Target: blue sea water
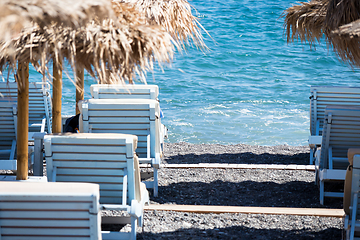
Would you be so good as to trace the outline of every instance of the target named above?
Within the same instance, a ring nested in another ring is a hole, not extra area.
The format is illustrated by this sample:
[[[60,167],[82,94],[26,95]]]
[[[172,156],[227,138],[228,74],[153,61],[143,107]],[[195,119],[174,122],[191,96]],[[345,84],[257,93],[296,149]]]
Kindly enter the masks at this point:
[[[153,74],[148,73],[148,84],[158,84],[160,91],[160,101],[165,117],[162,121],[169,130],[168,142],[176,142],[234,144],[241,143],[255,145],[306,145],[309,132],[309,98],[311,85],[333,85],[360,86],[360,71],[352,68],[342,62],[332,51],[327,49],[325,42],[316,45],[316,50],[298,41],[287,45],[283,27],[284,19],[280,17],[284,10],[294,4],[295,0],[215,0],[210,2],[205,0],[194,0],[190,2],[197,11],[194,13],[212,38],[203,33],[206,43],[210,50],[204,52],[194,47],[188,47],[186,52],[176,54],[171,66],[165,66],[163,71],[157,67]],[[75,87],[66,79],[63,90],[63,114],[74,114]],[[89,86],[95,81],[86,75],[85,98],[90,98]],[[30,78],[40,78],[36,74],[32,73]]]

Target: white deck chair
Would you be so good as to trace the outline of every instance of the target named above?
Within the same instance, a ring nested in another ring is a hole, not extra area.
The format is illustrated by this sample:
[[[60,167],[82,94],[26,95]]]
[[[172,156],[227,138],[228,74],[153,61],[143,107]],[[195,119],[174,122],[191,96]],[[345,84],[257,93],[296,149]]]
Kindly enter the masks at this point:
[[[59,183],[37,182],[9,181],[2,181],[0,184],[0,230],[0,239],[5,240],[9,240],[13,239],[24,240],[57,239],[69,240],[78,239],[101,240],[101,218],[99,206],[99,186],[95,184],[85,183]],[[108,233],[104,232],[105,236]]]
[[[150,85],[146,84],[135,85],[113,84],[92,84],[90,88],[92,98],[97,99],[151,99],[159,101],[158,97],[159,93],[158,85]],[[160,139],[162,150],[163,152],[163,147],[164,141],[168,136],[167,129],[164,124],[159,124],[160,128]],[[159,107],[160,109],[160,102]]]
[[[140,172],[137,158],[135,154],[137,139],[135,135],[121,134],[81,133],[77,134],[67,133],[68,134],[46,135],[44,139],[45,153],[47,165],[47,173],[48,181],[65,182],[86,182],[99,184],[100,188],[100,199],[101,209],[106,210],[115,210],[124,211],[130,214],[131,220],[131,232],[127,233],[123,232],[119,233],[110,233],[109,237],[120,237],[115,239],[136,239],[136,225],[142,226],[143,208],[144,204],[149,202],[149,196],[144,184],[140,183]]]
[[[17,170],[16,157],[16,139],[17,135],[16,131],[17,119],[17,112],[16,103],[7,101],[0,101],[0,170]]]
[[[33,141],[32,137],[33,133],[38,132],[43,132],[52,133],[52,111],[50,91],[50,87],[49,83],[37,82],[30,82],[29,85],[29,141]],[[0,82],[0,98],[7,98],[13,101],[17,102],[17,82]]]
[[[159,126],[160,122],[158,102],[156,100],[142,99],[116,99],[116,101],[113,99],[90,99],[79,102],[80,116],[79,124],[80,132],[91,133],[118,133],[133,134],[138,136],[138,146],[136,152],[139,157],[140,164],[151,164],[154,171],[154,181],[145,181],[147,188],[154,188],[154,196],[157,196],[158,192],[158,169],[160,166],[161,159],[160,142],[160,133]]]
[[[320,202],[322,205],[324,201],[324,197],[343,197],[343,192],[325,192],[324,186],[325,182],[339,181],[343,181],[345,178],[346,169],[348,165],[347,154],[348,148],[360,148],[360,107],[340,106],[328,106],[325,110],[321,149],[316,152],[315,168],[316,170],[316,181],[320,187]]]
[[[310,153],[310,164],[314,164],[314,154],[317,148],[321,146],[324,116],[326,106],[340,105],[349,106],[360,106],[360,88],[356,87],[332,86],[311,86],[310,91],[311,94],[310,99],[310,135],[309,139]]]
[[[344,187],[344,201],[343,206],[345,214],[344,228],[345,238],[343,239],[351,240],[356,239],[360,239],[360,203],[359,199],[360,185],[360,149],[353,148],[348,150],[348,156],[349,166],[346,173],[346,177]]]

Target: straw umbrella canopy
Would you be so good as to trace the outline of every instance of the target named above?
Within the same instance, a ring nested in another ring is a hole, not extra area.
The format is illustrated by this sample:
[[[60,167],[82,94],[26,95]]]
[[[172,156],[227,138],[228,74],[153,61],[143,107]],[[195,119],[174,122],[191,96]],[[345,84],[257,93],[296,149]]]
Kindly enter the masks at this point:
[[[69,63],[73,68],[77,65],[81,65],[95,78],[101,83],[108,83],[128,82],[132,83],[136,72],[144,82],[145,80],[143,73],[152,68],[155,60],[160,63],[169,62],[172,58],[174,49],[171,36],[160,26],[152,25],[125,25],[115,26],[111,20],[105,20],[100,26],[94,22],[90,23],[85,27],[77,29],[67,28],[47,28],[43,31],[38,27],[24,29],[22,33],[10,41],[4,42],[0,44],[0,53],[6,52],[9,46],[15,46],[14,55],[0,55],[0,69],[3,70],[8,67],[16,69],[16,61],[30,61],[41,73],[45,73],[47,69],[47,63],[52,59],[56,61],[60,61],[64,58],[68,59]]]
[[[199,22],[197,18],[192,14],[191,10],[193,7],[185,0],[113,0],[113,7],[115,12],[119,14],[119,10],[117,8],[118,4],[123,2],[129,4],[137,9],[141,12],[145,14],[145,17],[148,24],[155,24],[163,26],[180,45],[190,44],[190,41],[194,42],[196,45],[201,47],[206,48],[201,32],[202,28],[206,33],[206,31]]]
[[[107,0],[85,0],[73,1],[67,0],[63,1],[49,0],[3,0],[0,4],[0,43],[4,46],[9,39],[17,36],[23,27],[27,27],[33,24],[37,24],[40,30],[44,30],[45,26],[56,24],[76,28],[81,26],[82,22],[86,22],[94,18],[101,19],[105,17],[113,16],[112,8]],[[26,180],[28,168],[28,109],[29,69],[28,67],[29,59],[20,59],[17,69],[18,83],[18,111],[17,134],[17,180]],[[12,64],[16,65],[16,49],[12,44],[8,44],[6,48],[2,48],[0,54],[0,59],[8,58]]]
[[[23,28],[31,26],[35,23],[41,28],[51,25],[55,23],[76,28],[81,25],[96,17],[98,19],[113,18],[114,14],[111,8],[111,3],[107,0],[79,0],[75,1],[69,0],[64,0],[60,1],[56,0],[2,0],[0,3],[0,40],[5,40],[9,39],[14,35],[20,32]]]
[[[360,66],[360,43],[357,38],[358,36],[358,30],[360,15],[360,1],[356,0],[313,0],[309,2],[303,2],[298,5],[288,8],[284,13],[286,34],[288,42],[295,41],[293,40],[299,38],[303,41],[308,41],[312,45],[316,39],[319,43],[322,36],[325,35],[327,42],[339,56],[344,61],[356,66]]]

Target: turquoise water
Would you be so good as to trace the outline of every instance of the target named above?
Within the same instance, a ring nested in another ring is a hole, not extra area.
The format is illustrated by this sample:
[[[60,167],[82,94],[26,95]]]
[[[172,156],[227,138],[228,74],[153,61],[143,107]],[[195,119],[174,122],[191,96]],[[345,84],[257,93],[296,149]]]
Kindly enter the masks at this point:
[[[342,63],[333,52],[328,51],[325,43],[316,46],[316,52],[307,45],[296,42],[288,45],[283,34],[283,18],[279,18],[284,10],[296,2],[292,0],[279,0],[275,1],[263,0],[221,0],[215,1],[195,0],[190,2],[197,10],[200,23],[207,29],[212,39],[204,33],[205,41],[211,50],[204,52],[190,46],[186,53],[177,53],[171,66],[166,66],[163,72],[157,68],[153,74],[148,74],[148,83],[160,85],[160,101],[165,117],[162,121],[169,129],[169,142],[237,144],[277,145],[281,144],[296,145],[306,145],[309,132],[309,98],[311,85],[337,85],[360,86],[360,71]],[[63,113],[73,115],[75,89],[69,81],[65,81],[63,96]],[[87,75],[86,80],[86,98],[90,98],[89,87],[94,81]],[[38,77],[32,74],[33,79]]]

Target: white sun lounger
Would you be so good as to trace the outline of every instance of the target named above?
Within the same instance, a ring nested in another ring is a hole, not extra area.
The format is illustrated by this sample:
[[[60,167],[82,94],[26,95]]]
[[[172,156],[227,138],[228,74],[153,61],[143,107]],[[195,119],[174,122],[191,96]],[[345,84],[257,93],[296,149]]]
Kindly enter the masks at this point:
[[[29,85],[29,141],[33,141],[32,136],[35,132],[44,132],[51,133],[52,123],[52,111],[50,91],[50,87],[49,83],[35,82],[30,82]],[[17,91],[18,91],[16,82],[0,82],[0,100],[3,98],[9,99],[12,101],[17,102]]]
[[[16,139],[17,135],[16,131],[17,119],[17,112],[16,103],[7,101],[0,101],[0,170],[17,170],[16,155],[15,156],[16,148]]]
[[[310,164],[314,164],[314,154],[317,148],[321,146],[324,117],[325,110],[326,106],[340,105],[349,106],[360,106],[360,88],[356,87],[332,86],[311,86],[310,91],[311,94],[310,99],[310,135],[309,139],[310,153]]]
[[[348,156],[349,166],[346,173],[346,177],[344,187],[344,201],[343,205],[345,214],[344,228],[345,238],[343,238],[347,240],[360,239],[360,217],[359,219],[360,213],[360,203],[359,199],[360,195],[359,196],[360,188],[360,149],[353,148],[348,150]]]
[[[349,148],[360,148],[360,107],[340,106],[328,106],[325,110],[321,149],[317,150],[315,157],[316,181],[320,187],[320,203],[324,204],[324,197],[343,197],[343,192],[329,192],[325,190],[325,182],[339,181],[343,181],[345,178],[346,169],[348,165],[347,152]]]
[[[115,99],[91,99],[78,102],[81,115],[80,114],[79,124],[80,132],[91,133],[121,133],[138,135],[138,146],[136,152],[139,157],[140,164],[151,164],[154,171],[154,181],[145,181],[147,188],[154,188],[154,196],[157,196],[158,190],[158,170],[160,166],[161,157],[160,144],[160,131],[159,125],[160,123],[158,102],[156,100],[144,99]]]
[[[110,239],[136,239],[136,225],[142,226],[144,204],[149,202],[149,196],[144,184],[140,183],[140,172],[137,158],[135,152],[137,140],[137,136],[126,134],[79,133],[68,133],[66,134],[46,135],[44,139],[45,153],[47,165],[47,173],[48,181],[65,182],[86,182],[99,184],[100,188],[100,202],[102,210],[113,210],[124,211],[130,214],[131,222],[131,233],[111,233],[109,237],[120,237]]]
[[[92,98],[97,99],[150,99],[155,100],[159,102],[158,96],[159,94],[159,90],[157,85],[150,85],[146,84],[135,85],[113,84],[92,84],[90,88]],[[168,138],[167,137],[167,129],[164,124],[159,124],[160,128],[160,140],[163,150],[164,139]],[[160,109],[160,103],[159,106]]]
[[[2,181],[0,184],[0,239],[5,240],[17,239],[18,240],[65,239],[69,240],[78,239],[101,240],[101,218],[99,206],[99,186],[95,184],[85,183],[59,183],[37,182],[9,181]]]

